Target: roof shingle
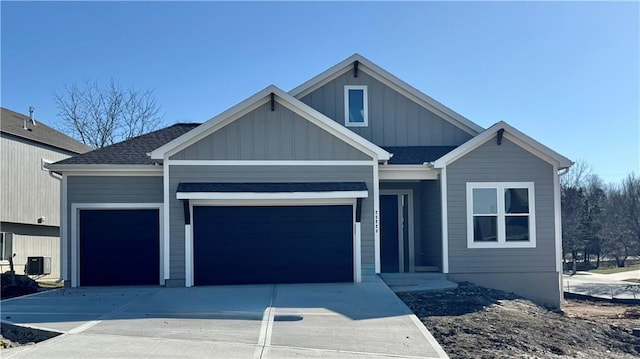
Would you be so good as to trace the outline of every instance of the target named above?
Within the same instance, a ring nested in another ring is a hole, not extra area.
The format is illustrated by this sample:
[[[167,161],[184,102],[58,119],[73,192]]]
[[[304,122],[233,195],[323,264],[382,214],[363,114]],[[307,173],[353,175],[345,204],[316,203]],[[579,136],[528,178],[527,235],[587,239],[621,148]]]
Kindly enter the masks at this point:
[[[432,162],[456,148],[458,146],[409,146],[405,147],[382,147],[387,151],[393,154],[392,158],[387,162],[390,164],[402,165],[403,164],[422,164],[426,162]]]
[[[58,162],[55,165],[64,164],[110,164],[133,165],[151,165],[156,163],[146,154],[200,125],[193,123],[179,123],[171,126],[136,137],[77,156],[72,157]]]

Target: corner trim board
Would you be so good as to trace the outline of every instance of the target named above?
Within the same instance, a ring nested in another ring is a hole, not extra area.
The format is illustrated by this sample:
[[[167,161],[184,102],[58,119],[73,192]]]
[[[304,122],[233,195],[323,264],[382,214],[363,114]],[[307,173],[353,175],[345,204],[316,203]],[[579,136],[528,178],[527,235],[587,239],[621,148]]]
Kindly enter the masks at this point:
[[[60,205],[61,209],[60,213],[61,217],[60,223],[61,225],[60,230],[61,252],[61,274],[60,276],[63,281],[69,280],[68,266],[69,250],[69,244],[68,229],[69,225],[68,220],[68,212],[69,212],[67,196],[67,188],[68,179],[67,175],[63,174],[61,184],[61,201]]]
[[[449,273],[448,241],[448,210],[447,187],[447,175],[446,166],[441,169],[441,178],[440,182],[441,190],[442,231],[442,270],[444,274]]]

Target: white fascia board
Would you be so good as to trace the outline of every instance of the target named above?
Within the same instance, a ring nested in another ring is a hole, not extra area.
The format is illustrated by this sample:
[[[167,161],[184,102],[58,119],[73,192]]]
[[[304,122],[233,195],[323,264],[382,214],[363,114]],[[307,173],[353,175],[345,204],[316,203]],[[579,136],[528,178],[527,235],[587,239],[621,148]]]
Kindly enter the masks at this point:
[[[112,175],[153,176],[161,176],[163,169],[162,165],[130,165],[108,164],[78,164],[60,165],[52,164],[47,167],[52,171],[63,173],[69,175]]]
[[[532,138],[519,131],[504,121],[500,121],[492,126],[482,133],[475,137],[433,162],[435,168],[443,168],[452,163],[497,136],[497,130],[504,129],[504,138],[509,140],[529,152],[547,162],[553,165],[557,165],[559,169],[568,168],[574,163],[572,161],[538,142]]]
[[[428,167],[425,165],[379,165],[379,180],[438,180],[438,170],[433,168]]]
[[[275,200],[292,199],[323,199],[364,198],[368,198],[368,191],[328,191],[326,192],[242,192],[176,192],[176,198],[180,200],[184,199],[195,200],[254,200],[271,199]]]
[[[363,71],[374,78],[404,95],[423,107],[439,115],[452,124],[473,136],[483,132],[483,128],[407,83],[359,54],[355,54],[295,88],[288,93],[297,98],[302,98],[311,92],[352,69],[352,65],[355,60],[359,62],[358,71]]]

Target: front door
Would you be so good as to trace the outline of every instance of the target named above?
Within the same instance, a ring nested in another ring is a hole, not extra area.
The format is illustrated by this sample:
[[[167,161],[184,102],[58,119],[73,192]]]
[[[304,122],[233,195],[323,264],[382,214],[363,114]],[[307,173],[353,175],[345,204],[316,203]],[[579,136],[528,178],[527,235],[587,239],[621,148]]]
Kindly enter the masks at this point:
[[[381,259],[381,271],[384,273],[394,273],[400,271],[400,245],[399,236],[400,232],[399,209],[398,195],[380,195],[380,202],[381,223],[380,228],[381,233],[380,237]]]
[[[413,194],[411,190],[383,190],[380,196],[380,239],[381,273],[413,272],[415,270],[414,263],[413,223],[411,219],[413,215],[412,206],[412,200]]]

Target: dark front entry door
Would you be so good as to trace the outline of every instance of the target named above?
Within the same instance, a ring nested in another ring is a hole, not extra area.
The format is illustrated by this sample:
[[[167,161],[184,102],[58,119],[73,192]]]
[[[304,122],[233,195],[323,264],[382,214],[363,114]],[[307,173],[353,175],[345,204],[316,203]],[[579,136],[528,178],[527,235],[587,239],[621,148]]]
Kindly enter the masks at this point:
[[[380,195],[381,233],[380,237],[381,245],[381,271],[384,273],[390,273],[399,272],[399,240],[398,236],[399,230],[398,195]]]

